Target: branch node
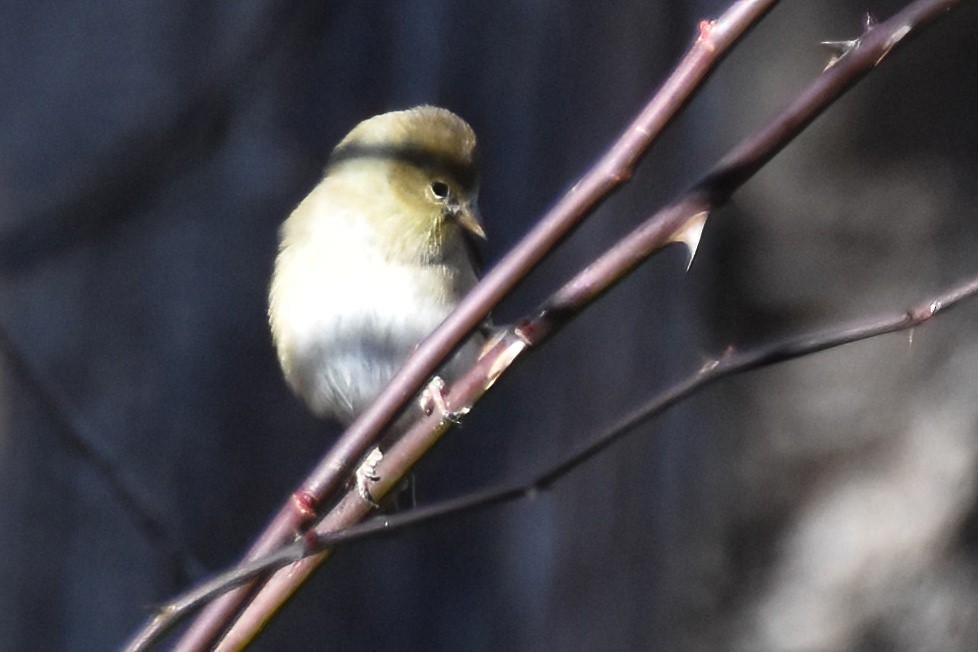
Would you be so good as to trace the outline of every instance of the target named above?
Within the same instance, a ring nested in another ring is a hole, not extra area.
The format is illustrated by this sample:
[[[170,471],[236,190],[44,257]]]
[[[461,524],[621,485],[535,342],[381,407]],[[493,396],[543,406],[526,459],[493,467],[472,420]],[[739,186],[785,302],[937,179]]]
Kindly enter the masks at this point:
[[[315,529],[309,529],[301,536],[300,540],[305,552],[310,553],[317,551],[319,543],[319,536]]]
[[[317,517],[318,499],[313,493],[307,490],[299,490],[292,494],[292,503],[303,523],[310,521]]]
[[[527,346],[532,346],[533,340],[531,333],[532,327],[532,320],[524,320],[517,324],[516,325],[513,330],[514,335],[522,341]]]
[[[626,169],[615,169],[609,170],[605,173],[615,185],[620,185],[630,180],[633,174],[630,169],[624,168]]]
[[[908,316],[914,324],[920,324],[927,321],[931,318],[945,306],[941,300],[935,300],[925,305],[914,307],[908,311]]]
[[[712,39],[713,29],[716,24],[716,20],[701,20],[698,25],[698,31],[697,44],[700,44],[710,52],[715,52],[716,46]]]

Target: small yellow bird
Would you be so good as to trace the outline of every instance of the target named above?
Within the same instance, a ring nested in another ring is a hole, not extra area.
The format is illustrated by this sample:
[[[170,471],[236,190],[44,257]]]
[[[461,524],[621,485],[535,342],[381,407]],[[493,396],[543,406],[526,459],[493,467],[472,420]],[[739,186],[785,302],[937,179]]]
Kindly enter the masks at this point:
[[[349,424],[378,395],[419,342],[447,316],[478,279],[471,237],[485,238],[477,207],[478,184],[475,135],[470,126],[449,110],[422,105],[412,109],[382,114],[361,122],[333,149],[324,177],[284,223],[270,291],[269,320],[278,357],[287,382],[315,414]],[[476,333],[438,373],[449,382],[477,358],[482,338]]]

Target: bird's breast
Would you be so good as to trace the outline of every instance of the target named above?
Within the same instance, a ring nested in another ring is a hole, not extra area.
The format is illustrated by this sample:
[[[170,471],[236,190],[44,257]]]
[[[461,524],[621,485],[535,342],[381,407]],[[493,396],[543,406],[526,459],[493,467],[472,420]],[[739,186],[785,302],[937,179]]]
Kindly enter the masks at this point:
[[[350,421],[370,403],[389,381],[420,341],[448,316],[460,298],[459,282],[443,266],[395,264],[378,259],[362,259],[335,266],[321,257],[305,261],[300,257],[280,259],[273,288],[273,330],[287,380],[317,415],[334,417],[343,422]],[[443,372],[451,379],[459,365],[475,361],[477,344],[465,346]],[[301,265],[303,274],[290,274],[290,265]],[[290,275],[301,279],[287,281]]]

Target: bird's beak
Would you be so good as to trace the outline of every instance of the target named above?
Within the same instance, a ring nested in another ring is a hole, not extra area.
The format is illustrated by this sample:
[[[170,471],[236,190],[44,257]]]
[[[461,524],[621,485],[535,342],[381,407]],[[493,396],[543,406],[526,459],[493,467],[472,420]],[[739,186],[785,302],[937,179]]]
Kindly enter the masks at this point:
[[[486,239],[486,235],[481,220],[478,208],[474,203],[460,206],[456,216],[457,220],[461,226],[474,235],[482,239]]]

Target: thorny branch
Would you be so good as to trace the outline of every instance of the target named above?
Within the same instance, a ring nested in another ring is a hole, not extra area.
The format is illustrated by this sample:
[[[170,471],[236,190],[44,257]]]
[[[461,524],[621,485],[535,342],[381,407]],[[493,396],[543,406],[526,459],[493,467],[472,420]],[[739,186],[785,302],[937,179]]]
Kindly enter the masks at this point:
[[[664,391],[647,400],[596,436],[584,447],[525,482],[507,484],[468,494],[458,498],[357,524],[338,531],[306,536],[264,557],[235,567],[175,598],[160,609],[161,616],[176,622],[207,601],[261,574],[278,569],[325,550],[365,539],[391,535],[422,525],[535,495],[546,490],[642,424],[663,413],[669,408],[722,379],[886,334],[916,328],[936,316],[978,295],[978,276],[957,285],[902,312],[877,316],[825,330],[808,333],[768,345],[740,352],[730,350]]]
[[[482,322],[495,305],[509,292],[595,208],[630,176],[631,171],[661,131],[681,110],[735,42],[775,5],[778,0],[739,0],[718,20],[701,25],[700,37],[653,98],[611,148],[574,187],[547,212],[532,231],[491,270],[438,329],[425,339],[376,401],[347,430],[294,494],[301,500],[287,502],[248,551],[246,560],[266,554],[291,538],[309,520],[308,513],[316,511],[336,491],[381,432],[464,338]],[[244,587],[212,603],[177,644],[178,651],[206,648],[226,625],[247,595],[248,589]]]
[[[647,257],[669,242],[684,241],[694,254],[704,219],[848,88],[876,66],[908,35],[958,4],[961,0],[918,0],[884,23],[873,25],[821,74],[804,93],[769,125],[741,143],[704,178],[677,201],[663,209],[567,284],[532,318],[506,334],[482,360],[454,385],[448,398],[451,410],[466,411],[527,345],[539,344]],[[433,336],[426,340],[380,399],[351,429],[304,487],[310,505],[318,504],[334,489],[373,439],[366,435],[381,428],[461,339],[487,314],[488,309],[576,225],[579,220],[622,182],[650,143],[651,134],[633,125],[614,148],[553,208],[519,248],[510,253]],[[280,572],[256,597],[222,641],[220,650],[245,645],[325,556],[321,553],[290,566],[285,580]],[[436,415],[419,423],[385,456],[377,470],[383,479],[374,489],[381,496],[450,426]],[[197,649],[213,639],[231,616],[245,593],[241,589],[210,605],[178,649]],[[689,58],[709,52],[706,69],[718,61],[716,34],[730,35],[724,19],[751,4],[757,13],[739,15],[741,33],[774,4],[741,2],[716,23],[706,24]],[[362,519],[371,509],[354,491],[344,495],[314,531],[317,539]],[[249,560],[261,555],[295,532],[302,519],[291,505],[286,507],[249,555]],[[617,436],[599,443],[593,452],[578,454],[531,486],[546,485],[609,444]],[[728,357],[717,362],[714,373],[719,377],[752,368],[750,360],[738,357],[733,364]],[[776,347],[757,354],[768,364],[794,356],[792,347]],[[664,401],[665,408],[716,377],[708,376],[690,389],[680,383]],[[166,627],[155,621],[132,642],[136,650],[155,627]],[[609,174],[607,163],[622,155],[626,165]],[[621,141],[640,142],[646,143],[634,151],[621,150]],[[669,107],[679,109],[693,91],[694,82],[685,97]],[[900,319],[913,321],[914,314]]]

